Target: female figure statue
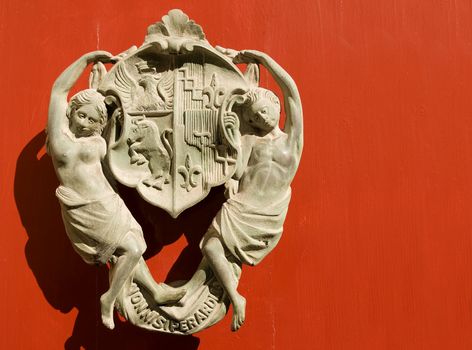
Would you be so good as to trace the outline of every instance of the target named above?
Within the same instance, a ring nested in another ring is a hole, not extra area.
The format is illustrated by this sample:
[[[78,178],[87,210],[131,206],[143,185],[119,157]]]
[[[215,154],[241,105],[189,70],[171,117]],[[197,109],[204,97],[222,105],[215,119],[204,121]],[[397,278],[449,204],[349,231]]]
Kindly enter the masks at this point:
[[[156,283],[152,277],[142,256],[146,248],[141,227],[133,217],[120,197],[111,186],[104,174],[101,163],[106,154],[106,142],[100,135],[107,121],[107,109],[102,95],[93,89],[87,89],[79,92],[67,102],[67,95],[89,63],[101,62],[106,63],[113,61],[112,55],[104,51],[96,51],[84,55],[67,68],[57,79],[52,88],[49,110],[47,131],[48,135],[47,147],[48,153],[52,158],[54,167],[60,183],[56,191],[61,207],[62,215],[66,231],[76,252],[89,264],[105,264],[112,261],[110,273],[110,287],[101,297],[101,316],[103,324],[110,329],[114,328],[113,314],[114,304],[126,281],[130,278],[144,286],[153,296],[159,305],[178,301],[185,294],[185,290],[177,290],[163,284]]]

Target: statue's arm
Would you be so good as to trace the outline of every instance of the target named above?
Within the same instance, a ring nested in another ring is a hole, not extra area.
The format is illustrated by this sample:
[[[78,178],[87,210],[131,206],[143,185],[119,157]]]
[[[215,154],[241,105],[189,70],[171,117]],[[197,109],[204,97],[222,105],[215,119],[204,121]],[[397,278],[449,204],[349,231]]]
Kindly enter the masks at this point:
[[[300,96],[298,89],[294,81],[288,73],[273,59],[268,54],[253,50],[242,50],[235,58],[235,63],[260,63],[268,70],[282,90],[284,97],[284,103],[286,118],[284,127],[284,131],[288,134],[289,140],[295,147],[298,154],[301,154],[303,143],[303,114]]]
[[[110,53],[103,51],[96,51],[84,55],[69,66],[56,80],[52,88],[49,108],[47,129],[49,141],[53,143],[57,140],[64,137],[64,132],[68,127],[68,121],[66,117],[67,103],[67,97],[71,89],[75,84],[89,63],[98,61],[109,62],[112,56]]]
[[[233,175],[233,179],[235,179],[239,181],[242,177],[248,165],[249,160],[252,150],[252,140],[247,136],[242,136],[241,139],[240,153],[237,162],[235,174]]]
[[[226,189],[225,194],[228,199],[231,195],[235,195],[239,190],[239,183],[243,176],[248,165],[250,156],[252,151],[252,141],[246,136],[241,136],[241,142],[239,148],[239,153],[236,164],[236,169],[231,179],[228,180],[225,185]]]

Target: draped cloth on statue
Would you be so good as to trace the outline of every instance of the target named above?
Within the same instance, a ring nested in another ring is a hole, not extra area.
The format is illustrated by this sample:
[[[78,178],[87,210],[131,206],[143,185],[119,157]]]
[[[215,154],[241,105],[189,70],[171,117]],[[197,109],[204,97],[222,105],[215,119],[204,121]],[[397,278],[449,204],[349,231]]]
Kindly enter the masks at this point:
[[[127,232],[133,232],[140,241],[141,239],[145,247],[145,243],[140,225],[137,223],[119,195],[113,192],[101,198],[93,200],[88,200],[83,198],[73,190],[64,186],[59,186],[56,190],[56,195],[58,198],[61,206],[62,216],[67,234],[72,243],[74,250],[89,264],[105,263],[109,260],[119,244]]]
[[[281,237],[283,229],[283,224],[286,216],[291,195],[291,190],[289,187],[283,197],[277,202],[267,204],[266,206],[256,207],[246,204],[237,194],[228,199],[224,204],[214,219],[208,232],[203,239],[204,240],[214,236],[220,238],[230,253],[238,260],[243,263],[254,266],[258,264],[277,244]]]

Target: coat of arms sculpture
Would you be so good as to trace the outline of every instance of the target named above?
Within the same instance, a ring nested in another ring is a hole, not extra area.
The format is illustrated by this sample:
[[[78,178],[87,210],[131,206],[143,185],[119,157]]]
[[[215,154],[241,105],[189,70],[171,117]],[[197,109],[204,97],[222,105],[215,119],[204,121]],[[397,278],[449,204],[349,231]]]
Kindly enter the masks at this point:
[[[224,317],[231,302],[233,309],[232,330],[238,330],[244,322],[246,300],[237,290],[242,264],[256,265],[274,248],[280,238],[291,195],[290,184],[297,170],[303,145],[301,100],[295,83],[282,67],[266,54],[251,50],[237,51],[210,46],[201,28],[180,10],[173,10],[149,28],[143,44],[116,56],[102,50],[85,54],[63,72],[53,86],[49,111],[47,148],[60,182],[56,194],[59,200],[66,231],[74,248],[88,264],[109,264],[110,288],[100,297],[102,322],[107,328],[114,329],[114,309],[134,325],[150,330],[178,334],[191,334],[213,325]],[[200,242],[203,258],[193,277],[181,286],[174,287],[155,281],[142,256],[146,248],[143,231],[105,175],[109,174],[120,183],[137,190],[146,201],[166,211],[175,218],[183,211],[205,198],[212,187],[225,185],[227,199]],[[281,105],[275,93],[259,86],[259,64],[267,69],[283,91],[286,120],[283,130],[279,128]],[[89,64],[93,64],[88,88],[67,99],[68,93]],[[239,62],[248,64],[244,74],[238,67]],[[112,67],[107,73],[104,63],[113,63]]]

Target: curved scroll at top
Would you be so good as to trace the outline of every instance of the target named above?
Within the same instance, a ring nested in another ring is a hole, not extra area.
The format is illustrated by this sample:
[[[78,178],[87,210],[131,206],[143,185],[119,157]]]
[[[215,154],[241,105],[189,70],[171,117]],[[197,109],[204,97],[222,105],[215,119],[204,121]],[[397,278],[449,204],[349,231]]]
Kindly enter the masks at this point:
[[[187,51],[191,51],[193,42],[207,43],[204,33],[200,25],[196,24],[193,20],[190,20],[188,16],[179,9],[172,9],[167,15],[163,16],[161,21],[151,25],[148,28],[148,32],[143,45],[154,43],[163,51],[167,51],[171,53],[180,53],[183,49]]]

